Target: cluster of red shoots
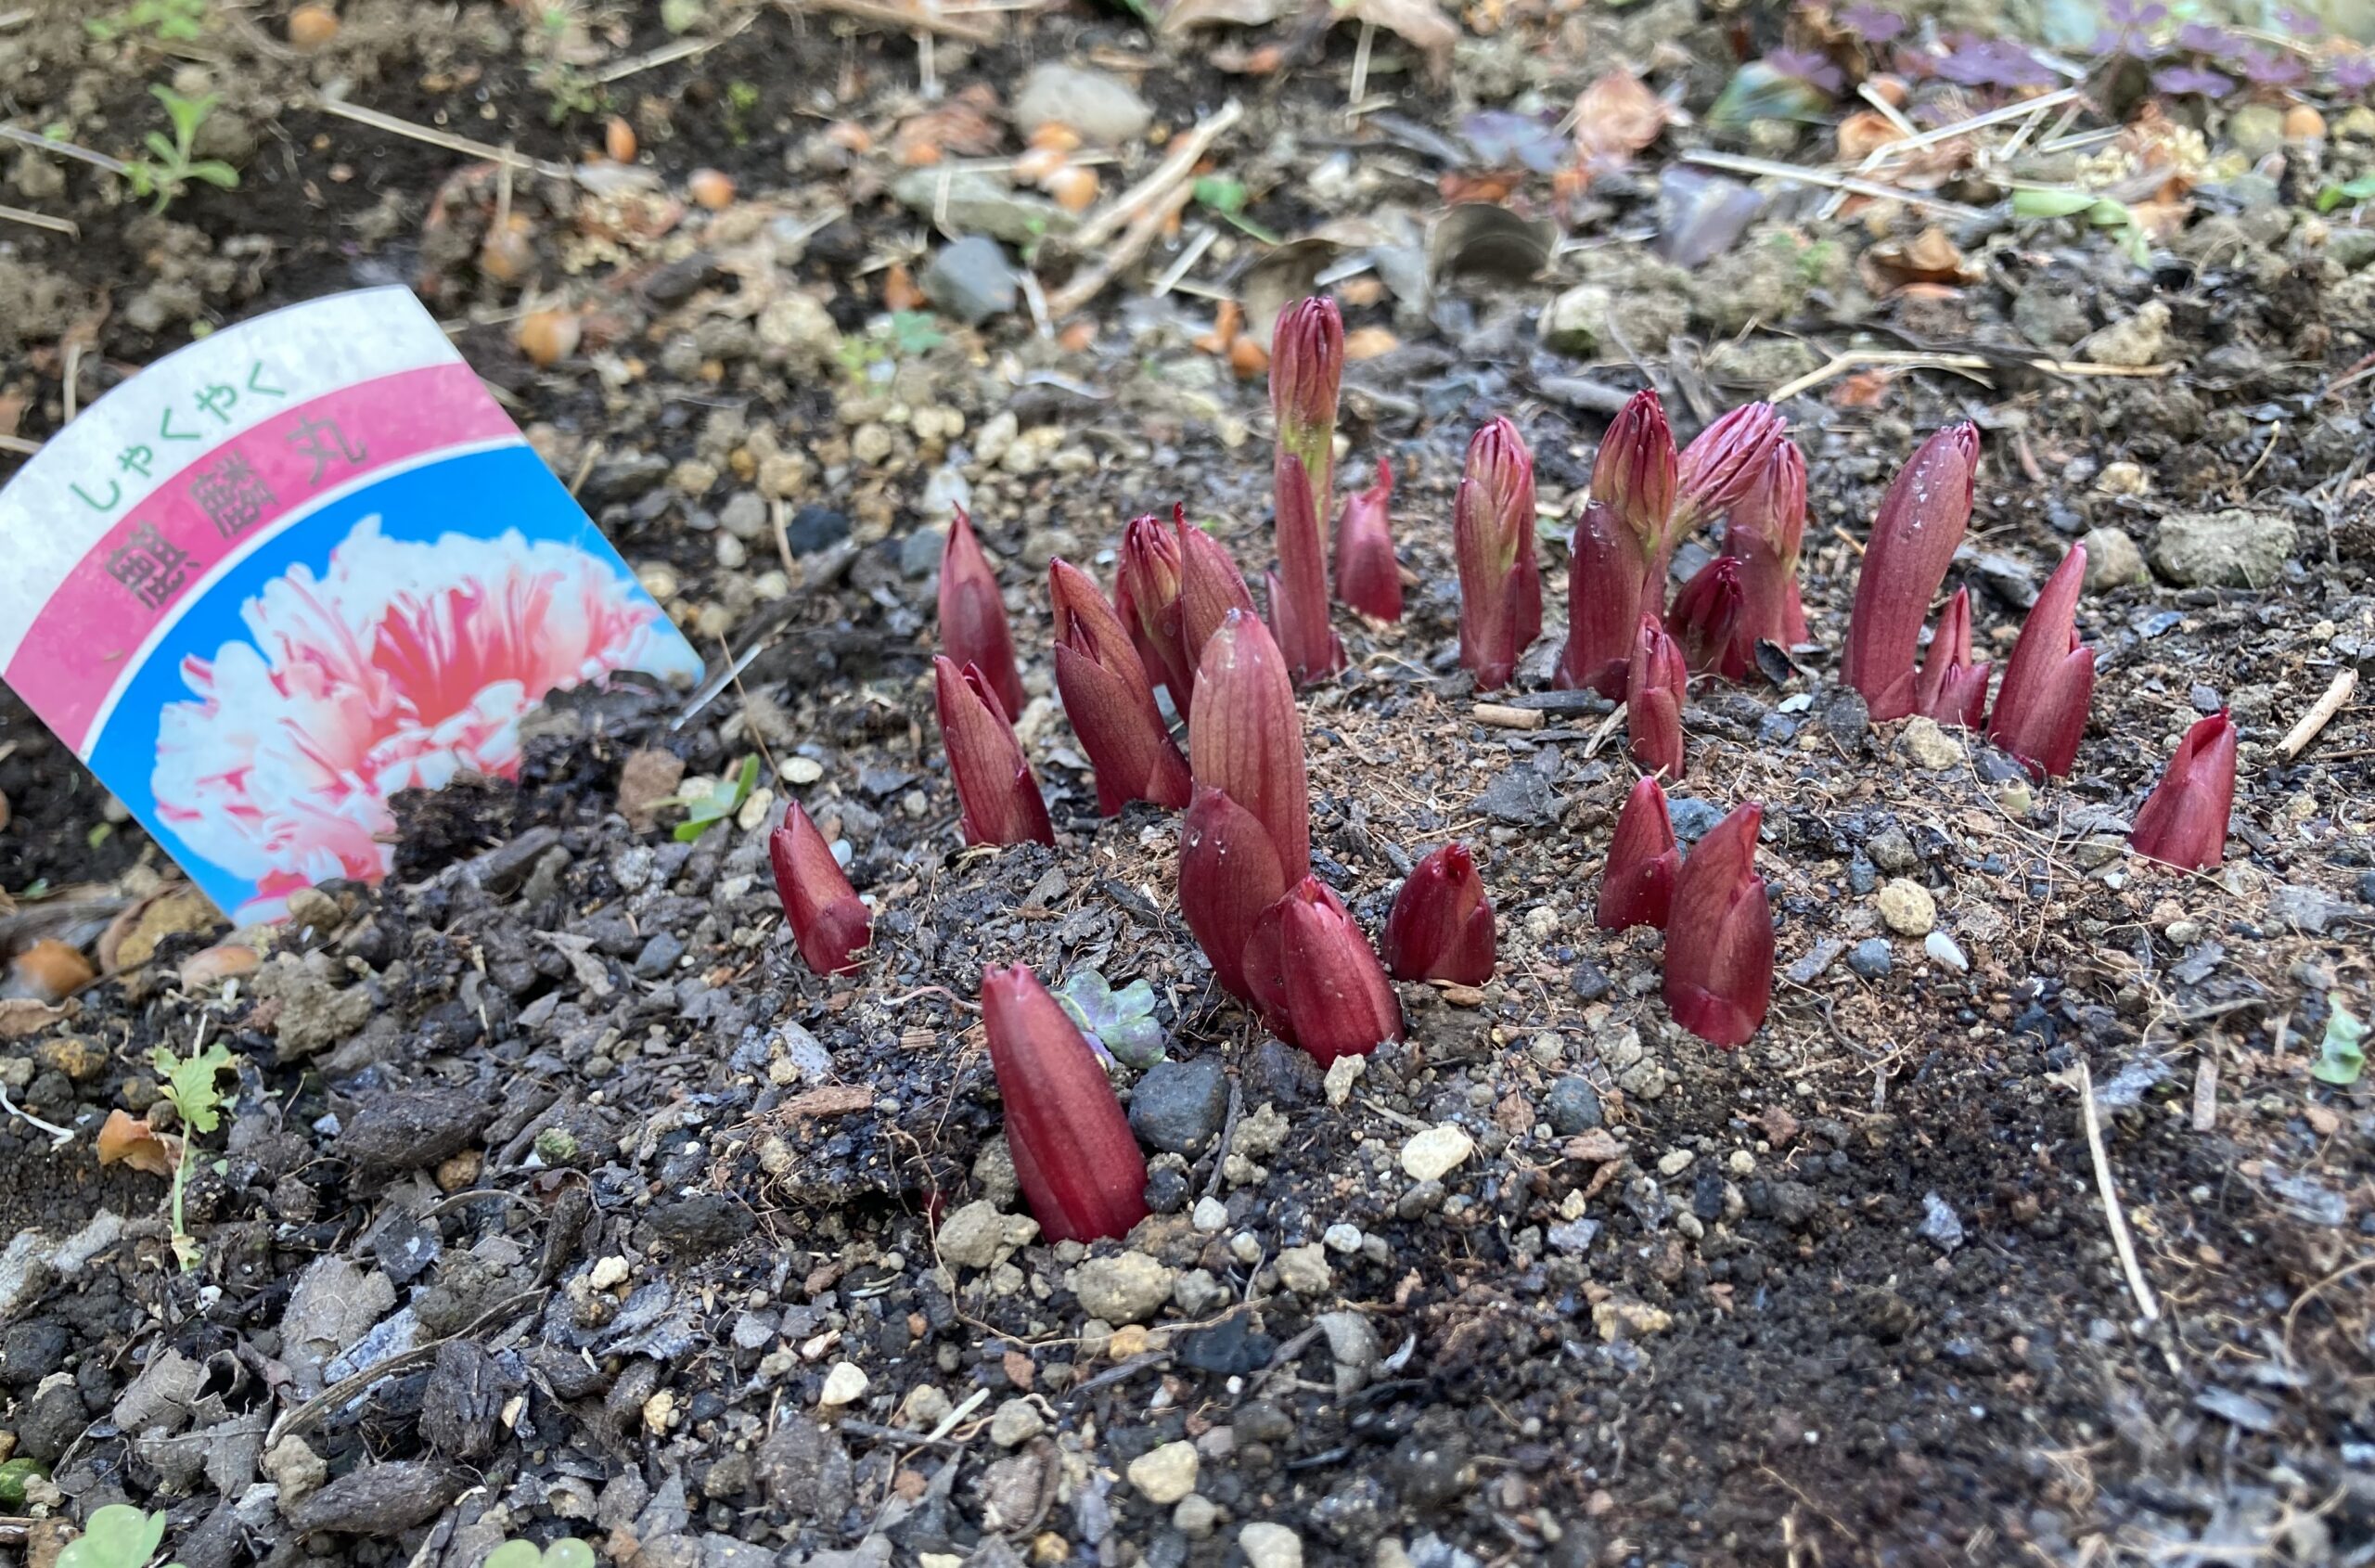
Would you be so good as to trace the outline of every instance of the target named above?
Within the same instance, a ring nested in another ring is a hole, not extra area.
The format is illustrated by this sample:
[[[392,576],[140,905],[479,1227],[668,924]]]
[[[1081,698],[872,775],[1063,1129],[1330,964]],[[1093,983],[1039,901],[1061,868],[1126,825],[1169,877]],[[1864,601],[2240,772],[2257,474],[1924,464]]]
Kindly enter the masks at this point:
[[[1276,569],[1268,573],[1266,623],[1227,550],[1184,514],[1127,524],[1112,600],[1066,561],[1050,563],[1056,688],[1095,773],[1101,815],[1138,799],[1183,813],[1178,877],[1180,907],[1223,988],[1323,1065],[1400,1036],[1403,1018],[1389,977],[1480,986],[1495,970],[1494,912],[1468,849],[1445,843],[1416,865],[1392,905],[1378,954],[1336,893],[1311,873],[1308,789],[1295,689],[1342,669],[1343,648],[1330,623],[1328,528],[1343,330],[1333,302],[1311,299],[1282,314],[1274,337]],[[1761,1025],[1769,1003],[1775,942],[1766,889],[1753,864],[1763,806],[1744,803],[1682,854],[1658,778],[1684,772],[1683,705],[1690,675],[1745,680],[1763,643],[1785,650],[1809,642],[1797,576],[1807,506],[1805,462],[1775,410],[1760,403],[1731,411],[1677,452],[1655,392],[1640,392],[1611,423],[1571,540],[1569,630],[1555,678],[1625,701],[1630,752],[1646,771],[1619,816],[1596,914],[1603,929],[1647,924],[1665,931],[1663,995],[1675,1022],[1720,1047],[1738,1047]],[[1934,434],[1894,479],[1871,529],[1845,648],[1843,674],[1879,721],[1915,714],[1982,729],[1990,666],[1972,662],[1969,590],[1948,599],[1918,669],[1921,625],[1971,518],[1978,432],[1966,423]],[[1051,1240],[1118,1235],[1144,1216],[1145,1165],[1098,1055],[1030,970],[986,970],[982,1009],[1019,1179]],[[1046,803],[1012,726],[1024,700],[1000,585],[961,509],[942,554],[936,704],[968,843],[1054,842]],[[1462,662],[1482,690],[1507,684],[1543,624],[1532,457],[1513,424],[1496,418],[1472,438],[1453,508]],[[2069,772],[2086,723],[2095,663],[2073,623],[2086,555],[2073,547],[2027,615],[1984,732],[2041,777]],[[2196,725],[2137,819],[2138,853],[2188,868],[2219,864],[2233,790],[2235,730],[2223,713]],[[796,803],[770,843],[775,874],[802,958],[821,975],[855,969],[871,920],[824,837]],[[1387,521],[1393,474],[1380,459],[1375,484],[1346,498],[1332,547],[1335,598],[1374,621],[1400,618],[1404,585]],[[1682,540],[1720,520],[1722,549],[1665,603],[1670,560]],[[1155,697],[1160,687],[1187,727],[1184,755]]]

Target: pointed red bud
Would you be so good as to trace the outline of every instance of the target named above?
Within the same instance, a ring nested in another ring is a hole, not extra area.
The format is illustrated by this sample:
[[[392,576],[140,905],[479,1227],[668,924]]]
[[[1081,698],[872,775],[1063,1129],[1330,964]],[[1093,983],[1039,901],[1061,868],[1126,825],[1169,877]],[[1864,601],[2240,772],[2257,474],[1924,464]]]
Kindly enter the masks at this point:
[[[2183,869],[2208,870],[2221,865],[2232,810],[2238,742],[2237,732],[2227,712],[2223,710],[2194,724],[2180,742],[2161,780],[2138,813],[2130,843],[2139,854]]]
[[[1784,421],[1769,404],[1752,403],[1729,411],[1701,431],[1680,454],[1677,464],[1676,503],[1667,533],[1668,547],[1689,533],[1698,522],[1727,513],[1759,481],[1776,445],[1787,439]]]
[[[1682,655],[1655,615],[1642,614],[1629,663],[1626,691],[1628,748],[1635,763],[1652,773],[1678,778],[1683,772],[1684,748],[1681,711],[1687,689],[1688,673]]]
[[[1714,674],[1728,681],[1742,681],[1755,666],[1753,636],[1749,626],[1740,560],[1727,555],[1711,559],[1681,589],[1668,616],[1667,626],[1693,674]]]
[[[1976,427],[1965,422],[1941,431],[1927,440],[1897,475],[1881,503],[1861,565],[1842,666],[1842,679],[1865,696],[1871,719],[1898,719],[1915,712],[1915,654],[1925,613],[1969,525],[1980,442]]]
[[[1989,739],[2043,777],[2064,777],[2073,769],[2086,723],[2094,676],[2095,651],[2080,645],[2074,619],[2087,557],[2083,546],[2073,546],[2044,585],[2025,619],[1998,692],[1988,732]]]
[[[1261,915],[1285,895],[1290,883],[1269,835],[1253,815],[1219,790],[1199,785],[1182,824],[1178,888],[1181,909],[1224,990],[1249,1004],[1254,997],[1243,967],[1247,945]]]
[[[981,1005],[989,1051],[1004,1105],[1007,1140],[1017,1177],[1046,1241],[1085,1241],[1122,1237],[1146,1216],[1147,1166],[1103,1067],[1072,1021],[1025,965],[984,970]]]
[[[1058,686],[1066,713],[1095,770],[1100,815],[1112,815],[1130,800],[1147,800],[1174,810],[1188,804],[1190,785],[1187,765],[1160,715],[1143,665],[1121,621],[1090,579],[1059,559],[1050,564],[1050,593],[1056,633],[1055,662]]]
[[[1323,530],[1332,492],[1333,442],[1344,354],[1344,335],[1341,315],[1333,300],[1316,297],[1304,300],[1280,313],[1274,327],[1269,377],[1278,454],[1301,460],[1313,512]],[[1282,464],[1273,471],[1282,496],[1287,476]]]
[[[1567,689],[1590,688],[1611,698],[1624,697],[1632,652],[1643,611],[1654,587],[1657,602],[1662,604],[1662,557],[1642,554],[1642,542],[1630,533],[1611,508],[1595,498],[1585,506],[1571,538],[1568,635],[1557,670],[1557,685]]]
[[[1916,680],[1915,711],[1939,723],[1977,730],[1983,722],[1991,663],[1973,663],[1969,589],[1959,587],[1942,611],[1928,651]]]
[[[1181,560],[1178,536],[1150,514],[1132,521],[1125,529],[1116,582],[1116,607],[1151,683],[1165,687],[1179,715],[1185,719],[1190,713],[1194,662],[1185,644],[1181,610]]]
[[[1182,645],[1189,669],[1191,688],[1208,641],[1232,610],[1253,615],[1253,601],[1242,575],[1227,550],[1205,531],[1188,522],[1183,505],[1175,510],[1175,529],[1180,547],[1180,612]]]
[[[1335,545],[1335,586],[1337,598],[1365,616],[1382,622],[1398,622],[1403,614],[1403,586],[1389,524],[1389,504],[1393,483],[1392,470],[1382,456],[1377,464],[1377,482],[1370,488],[1352,494],[1346,500]]]
[[[1776,443],[1752,482],[1731,510],[1726,532],[1726,552],[1740,558],[1745,613],[1752,636],[1787,649],[1810,641],[1799,587],[1800,557],[1805,521],[1806,473],[1803,456],[1794,441],[1785,438]]]
[[[1190,732],[1190,765],[1195,783],[1221,790],[1255,816],[1270,838],[1280,868],[1290,880],[1305,875],[1309,868],[1309,797],[1300,719],[1280,652],[1260,621],[1245,611],[1232,611],[1207,643],[1198,674],[1199,713]]]
[[[1753,1035],[1768,1010],[1773,970],[1774,935],[1765,884],[1752,866],[1762,811],[1761,803],[1748,803],[1734,811],[1693,846],[1675,880],[1666,938],[1663,995],[1675,1022],[1719,1047],[1736,1048]]]
[[[1372,947],[1334,892],[1307,875],[1259,918],[1246,949],[1246,976],[1265,1025],[1283,1040],[1303,1048],[1324,1068],[1342,1056],[1366,1056],[1383,1041],[1401,1037],[1403,1027],[1399,1003]]]
[[[979,667],[1008,713],[1019,713],[1024,702],[1007,614],[995,574],[982,548],[964,508],[956,508],[943,549],[938,592],[938,608],[943,652],[960,668],[969,664]]]
[[[961,672],[949,659],[935,658],[935,700],[944,741],[960,807],[962,831],[969,844],[1004,844],[1035,842],[1053,845],[1054,836],[1043,797],[1003,707],[978,668],[968,664]]]
[[[1533,459],[1514,424],[1498,417],[1478,431],[1468,450],[1465,472],[1455,495],[1454,545],[1461,594],[1461,664],[1472,672],[1479,689],[1491,689],[1508,683],[1520,658],[1541,629],[1541,589],[1534,552],[1534,491]]]
[[[1388,969],[1395,978],[1411,981],[1438,980],[1469,986],[1482,986],[1492,977],[1496,957],[1495,915],[1469,850],[1455,842],[1436,849],[1418,863],[1395,897],[1383,932],[1382,951]]]
[[[1296,685],[1306,685],[1342,669],[1344,662],[1342,647],[1329,623],[1325,541],[1302,459],[1281,448],[1276,461],[1277,510],[1274,531],[1280,567],[1267,581],[1274,635]]]
[[[1652,388],[1634,394],[1611,422],[1598,449],[1591,480],[1591,499],[1607,507],[1625,532],[1643,544],[1644,559],[1661,549],[1676,497],[1678,459],[1667,418],[1657,392]]]
[[[1635,784],[1618,818],[1596,909],[1596,923],[1604,930],[1623,930],[1637,925],[1667,926],[1674,885],[1683,856],[1672,828],[1666,795],[1654,777],[1644,777]]]
[[[802,958],[816,974],[830,975],[853,971],[860,966],[857,956],[870,941],[870,913],[856,894],[824,838],[797,802],[790,803],[784,821],[769,837],[769,856],[778,893]]]

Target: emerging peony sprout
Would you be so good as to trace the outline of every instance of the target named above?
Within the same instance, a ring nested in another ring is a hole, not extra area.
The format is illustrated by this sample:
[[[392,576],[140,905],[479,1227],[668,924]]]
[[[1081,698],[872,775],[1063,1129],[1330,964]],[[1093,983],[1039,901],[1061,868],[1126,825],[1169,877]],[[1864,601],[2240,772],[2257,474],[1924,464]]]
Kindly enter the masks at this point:
[[[1754,667],[1754,636],[1750,626],[1740,561],[1732,556],[1714,557],[1692,577],[1676,596],[1666,624],[1692,674],[1716,675],[1728,681],[1742,681]]]
[[[1008,714],[1019,713],[1024,702],[1006,610],[995,572],[982,551],[965,508],[956,508],[942,554],[937,603],[944,654],[961,669],[969,664],[979,668]]]
[[[1973,663],[1969,589],[1958,588],[1941,614],[1927,654],[1916,680],[1914,711],[1941,724],[1978,730],[1984,712],[1991,663]]]
[[[1304,1049],[1324,1068],[1342,1056],[1366,1056],[1383,1041],[1402,1036],[1400,1006],[1372,948],[1334,892],[1307,875],[1258,918],[1245,952],[1245,975],[1265,1024],[1283,1041]]]
[[[1333,446],[1338,401],[1344,359],[1344,335],[1341,315],[1332,299],[1310,297],[1281,312],[1273,329],[1269,385],[1277,433],[1274,470],[1280,526],[1284,530],[1290,476],[1282,459],[1290,456],[1299,461],[1311,513],[1323,532],[1332,494]],[[1283,537],[1279,548],[1282,563],[1288,557]]]
[[[1705,429],[1678,455],[1675,506],[1666,529],[1664,546],[1668,551],[1701,522],[1727,513],[1762,480],[1775,447],[1787,440],[1785,422],[1770,405],[1759,402],[1732,409]]]
[[[1804,457],[1796,443],[1785,436],[1775,444],[1745,492],[1731,508],[1725,533],[1726,553],[1740,558],[1749,636],[1788,649],[1810,641],[1799,585],[1799,567],[1805,520],[1807,479]]]
[[[1763,806],[1748,802],[1706,833],[1685,860],[1675,880],[1665,946],[1663,993],[1670,1013],[1683,1027],[1717,1047],[1735,1049],[1753,1035],[1768,1010],[1773,970],[1774,936],[1765,884],[1752,865]]]
[[[852,972],[859,967],[857,956],[870,941],[870,913],[856,894],[824,838],[797,802],[790,803],[783,823],[769,836],[769,856],[778,894],[802,958],[819,976]]]
[[[979,668],[969,664],[962,671],[946,657],[935,658],[935,705],[960,806],[961,827],[968,843],[1000,845],[1029,842],[1053,844],[1054,837],[1043,796],[1024,757],[1007,713]]]
[[[1282,450],[1278,456],[1277,507],[1275,538],[1281,566],[1266,579],[1273,633],[1296,685],[1306,685],[1343,668],[1343,650],[1330,625],[1326,567],[1326,546],[1320,515],[1316,513],[1301,459]]]
[[[1468,849],[1454,842],[1436,849],[1419,862],[1397,893],[1384,930],[1382,947],[1386,966],[1395,978],[1409,981],[1435,980],[1479,987],[1491,979],[1496,960],[1495,913]]]
[[[1284,896],[1290,883],[1271,838],[1252,814],[1219,790],[1199,784],[1182,824],[1178,890],[1182,912],[1223,989],[1241,1001],[1252,1002],[1254,996],[1245,974],[1245,948],[1262,914]]]
[[[1103,1067],[1069,1016],[1025,965],[985,969],[982,984],[982,1008],[990,1055],[1005,1108],[1007,1140],[1017,1177],[1047,1241],[1089,1241],[1123,1236],[1149,1214],[1143,1195],[1149,1172]]]
[[[1628,748],[1635,762],[1653,774],[1678,778],[1683,771],[1684,741],[1680,713],[1687,688],[1688,672],[1681,653],[1654,614],[1645,613],[1639,619],[1625,687]]]
[[[1208,700],[1190,736],[1191,768],[1195,783],[1223,791],[1257,819],[1275,847],[1279,865],[1290,879],[1301,879],[1309,869],[1309,798],[1300,720],[1281,655],[1260,621],[1245,611],[1232,611],[1205,646],[1196,683]]]
[[[1336,540],[1334,567],[1336,598],[1358,612],[1376,621],[1398,622],[1403,614],[1403,586],[1390,531],[1388,510],[1393,478],[1386,459],[1379,458],[1375,485],[1347,496]]]
[[[1145,668],[1149,682],[1165,687],[1179,715],[1189,716],[1194,662],[1185,644],[1181,606],[1181,553],[1179,537],[1150,514],[1132,521],[1125,529],[1116,583],[1115,606]]]
[[[1663,929],[1668,922],[1675,880],[1683,857],[1672,828],[1666,795],[1654,777],[1644,777],[1634,786],[1618,818],[1596,908],[1596,923],[1604,930],[1622,930],[1641,924]]]
[[[2236,728],[2224,709],[2193,724],[2180,742],[2159,783],[2138,812],[2130,843],[2139,854],[2182,869],[2207,870],[2221,865],[2232,811],[2238,743]]]
[[[1611,698],[1623,697],[1639,618],[1645,610],[1662,610],[1668,520],[1674,508],[1677,458],[1664,411],[1653,389],[1632,397],[1611,425],[1598,453],[1591,485],[1592,495],[1573,531],[1569,573],[1569,632],[1556,675],[1561,688],[1593,689]]]
[[[1230,611],[1239,610],[1252,617],[1255,607],[1240,572],[1227,551],[1205,531],[1188,522],[1183,505],[1175,509],[1175,526],[1180,555],[1179,612],[1182,645],[1191,689],[1207,643]]]
[[[1455,496],[1454,542],[1461,594],[1460,663],[1473,673],[1479,689],[1491,689],[1508,683],[1521,656],[1541,629],[1541,589],[1534,554],[1533,460],[1514,424],[1498,417],[1478,431],[1468,449],[1465,472]]]
[[[1207,643],[1196,683],[1204,699],[1190,732],[1190,761],[1196,790],[1182,828],[1179,892],[1182,911],[1225,989],[1243,1001],[1256,1000],[1247,977],[1245,952],[1257,919],[1309,870],[1309,803],[1300,722],[1281,656],[1261,622],[1246,610],[1231,610]]]
[[[2074,618],[2087,557],[2083,546],[2073,546],[2044,585],[2025,620],[1999,688],[1987,738],[2041,777],[2064,777],[2072,770],[2086,726],[2094,677],[2095,651],[2080,645]]]
[[[1978,455],[1978,431],[1965,422],[1941,431],[1927,440],[1897,475],[1881,501],[1862,563],[1842,659],[1842,679],[1865,696],[1872,720],[1898,719],[1916,712],[1915,654],[1924,615],[1969,525]]]
[[[1050,564],[1050,595],[1054,611],[1056,679],[1065,710],[1095,770],[1100,815],[1112,815],[1130,800],[1146,800],[1172,809],[1185,808],[1190,798],[1188,768],[1162,723],[1143,665],[1121,621],[1090,579],[1059,559]]]

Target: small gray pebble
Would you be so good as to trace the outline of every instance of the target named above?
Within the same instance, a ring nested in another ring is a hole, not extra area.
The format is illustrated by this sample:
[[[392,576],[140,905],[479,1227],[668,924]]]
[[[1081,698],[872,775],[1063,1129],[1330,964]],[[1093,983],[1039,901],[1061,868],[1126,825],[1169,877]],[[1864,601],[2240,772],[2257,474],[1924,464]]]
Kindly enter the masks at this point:
[[[1871,937],[1857,943],[1851,950],[1847,958],[1848,968],[1856,975],[1867,980],[1877,980],[1889,975],[1893,962],[1893,953],[1889,943],[1884,938]]]

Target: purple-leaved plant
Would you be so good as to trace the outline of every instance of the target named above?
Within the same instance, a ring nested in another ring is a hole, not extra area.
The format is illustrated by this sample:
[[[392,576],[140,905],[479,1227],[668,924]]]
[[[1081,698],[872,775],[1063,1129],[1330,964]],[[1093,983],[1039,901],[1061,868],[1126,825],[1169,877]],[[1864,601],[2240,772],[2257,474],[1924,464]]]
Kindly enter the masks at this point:
[[[1839,26],[1866,45],[1885,45],[1903,34],[1907,25],[1902,15],[1872,5],[1857,4],[1846,6],[1838,12],[1835,19]]]
[[[2153,72],[2150,79],[2155,90],[2169,96],[2199,95],[2213,98],[2222,97],[2234,88],[2233,80],[2215,71],[2199,65],[2183,64],[2163,68]]]
[[[2240,41],[2233,33],[2214,25],[2191,21],[2180,27],[2176,38],[2176,45],[2180,49],[2197,54],[2215,57],[2224,56],[2238,46]]]
[[[2334,91],[2344,96],[2356,96],[2365,94],[2370,86],[2375,86],[2375,55],[2351,54],[2339,57],[2330,63],[2331,81]]]
[[[2291,53],[2252,46],[2241,50],[2229,62],[2246,82],[2263,87],[2289,87],[2299,84],[2306,77],[2306,66],[2300,57]]]
[[[1958,36],[1945,55],[1937,60],[1934,70],[1939,76],[1962,85],[2010,89],[2053,85],[2060,80],[2056,73],[2020,45],[2009,40],[1984,38],[1966,33]]]
[[[1801,81],[1828,94],[1836,95],[1843,89],[1845,83],[1843,74],[1838,66],[1819,51],[1784,47],[1770,51],[1764,58],[1765,65],[1777,73]]]
[[[2096,39],[2092,49],[2098,56],[2120,56],[2142,61],[2157,58],[2164,52],[2164,46],[2154,39],[2151,31],[2168,19],[2168,8],[2155,0],[2109,0],[2105,6],[2105,25]]]

